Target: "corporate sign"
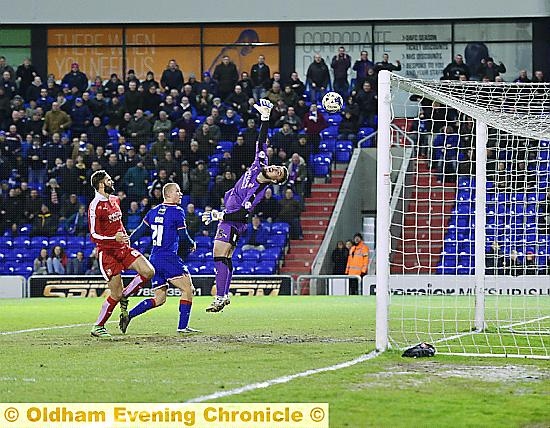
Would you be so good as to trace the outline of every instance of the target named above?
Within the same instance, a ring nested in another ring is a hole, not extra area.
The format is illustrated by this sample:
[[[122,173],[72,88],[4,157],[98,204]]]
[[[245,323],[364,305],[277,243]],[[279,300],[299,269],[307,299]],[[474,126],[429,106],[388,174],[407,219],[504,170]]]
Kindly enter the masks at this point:
[[[33,276],[29,278],[30,297],[97,297],[109,294],[107,284],[101,276],[66,276]],[[234,276],[231,283],[230,290],[233,295],[263,296],[290,295],[291,291],[292,279],[288,276],[272,276],[268,278],[253,276]],[[215,294],[214,283],[216,278],[212,275],[192,277],[196,295],[210,295]],[[137,296],[149,297],[155,295],[147,283],[146,286],[138,292]],[[168,296],[181,296],[180,290],[170,285],[167,292]],[[132,280],[132,276],[122,276],[125,286]]]

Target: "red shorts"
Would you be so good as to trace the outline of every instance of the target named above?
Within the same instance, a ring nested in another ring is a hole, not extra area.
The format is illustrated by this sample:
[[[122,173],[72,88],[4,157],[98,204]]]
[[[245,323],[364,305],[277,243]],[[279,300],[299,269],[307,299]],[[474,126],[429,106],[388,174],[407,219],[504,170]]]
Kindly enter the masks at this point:
[[[99,266],[103,277],[108,281],[113,277],[120,274],[124,270],[128,270],[132,263],[142,255],[138,250],[134,249],[129,246],[126,246],[121,249],[103,249],[99,250],[98,255]]]

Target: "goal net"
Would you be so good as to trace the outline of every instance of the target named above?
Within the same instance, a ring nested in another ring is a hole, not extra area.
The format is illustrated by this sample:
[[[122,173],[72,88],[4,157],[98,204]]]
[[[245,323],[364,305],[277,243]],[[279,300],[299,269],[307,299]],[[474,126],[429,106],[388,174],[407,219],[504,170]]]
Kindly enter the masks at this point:
[[[550,85],[530,84],[411,80],[388,72],[380,72],[379,83],[376,280],[377,284],[377,349],[402,349],[424,341],[433,343],[440,353],[550,358],[550,142]],[[392,156],[390,147],[403,145],[402,155]]]

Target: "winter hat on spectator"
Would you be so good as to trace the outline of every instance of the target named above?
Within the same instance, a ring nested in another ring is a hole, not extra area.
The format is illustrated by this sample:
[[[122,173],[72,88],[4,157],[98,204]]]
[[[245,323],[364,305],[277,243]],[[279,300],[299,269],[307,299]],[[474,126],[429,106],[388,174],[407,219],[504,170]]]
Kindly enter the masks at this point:
[[[205,77],[209,77],[211,76],[210,73],[211,72],[205,71],[203,73],[204,78]]]
[[[197,78],[196,77],[195,73],[191,72],[189,75],[189,79],[193,78]]]
[[[182,167],[184,165],[189,166],[189,162],[186,160],[182,161],[181,163]]]
[[[133,69],[129,69],[127,74],[135,74],[135,70]]]
[[[48,182],[47,185],[51,186],[52,187],[59,187],[59,186],[56,179],[55,178],[51,178]]]
[[[75,102],[79,103],[77,102],[82,103],[83,101],[83,99],[79,97],[75,99]]]
[[[71,64],[71,68],[75,68],[74,67],[78,68],[79,66],[79,64],[75,62]]]

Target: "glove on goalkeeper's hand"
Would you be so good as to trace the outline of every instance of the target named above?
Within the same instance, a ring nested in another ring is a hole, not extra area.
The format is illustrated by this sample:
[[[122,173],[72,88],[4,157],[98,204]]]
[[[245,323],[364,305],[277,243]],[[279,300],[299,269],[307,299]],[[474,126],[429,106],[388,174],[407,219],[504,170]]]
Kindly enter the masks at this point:
[[[260,99],[259,102],[259,106],[258,104],[254,104],[254,108],[260,113],[261,117],[261,121],[269,121],[271,109],[273,108],[273,105],[269,100],[265,99]]]
[[[212,222],[216,221],[223,220],[224,215],[224,211],[211,210],[213,211],[205,211],[202,216],[202,222],[206,225],[210,224]]]

